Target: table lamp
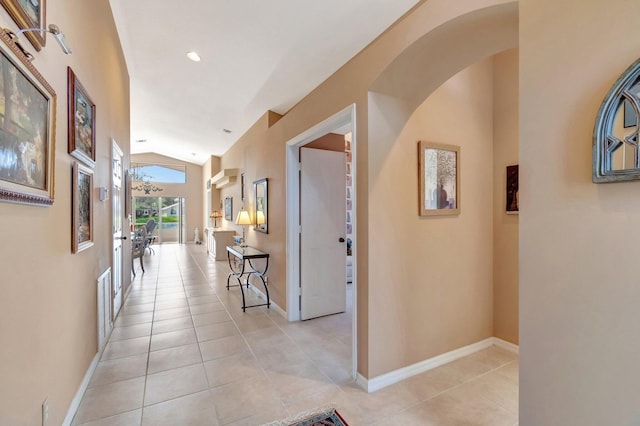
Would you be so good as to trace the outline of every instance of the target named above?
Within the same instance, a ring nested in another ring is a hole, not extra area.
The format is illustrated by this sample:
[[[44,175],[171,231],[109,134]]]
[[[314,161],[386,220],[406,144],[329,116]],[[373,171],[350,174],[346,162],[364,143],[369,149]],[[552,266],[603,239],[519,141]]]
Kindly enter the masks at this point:
[[[217,228],[217,219],[222,217],[221,213],[220,212],[216,210],[217,211],[213,211],[210,215],[211,216],[209,217],[214,219],[214,228]]]
[[[243,234],[242,235],[242,241],[240,245],[242,247],[247,247],[245,236],[246,228],[246,226],[251,224],[252,223],[249,215],[249,212],[243,209],[241,209],[236,218],[235,224],[242,225]]]

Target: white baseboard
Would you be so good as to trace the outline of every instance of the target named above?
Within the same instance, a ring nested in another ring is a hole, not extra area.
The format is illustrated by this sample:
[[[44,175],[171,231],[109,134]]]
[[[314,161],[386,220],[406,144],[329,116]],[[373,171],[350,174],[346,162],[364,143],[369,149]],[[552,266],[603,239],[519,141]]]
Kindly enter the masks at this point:
[[[94,372],[97,367],[99,360],[101,356],[102,352],[98,352],[94,357],[82,381],[78,390],[75,395],[67,412],[67,414],[62,424],[64,426],[70,426],[75,415],[79,407],[85,392],[88,387],[88,385]]]
[[[517,354],[519,354],[519,346],[499,338],[494,337],[494,344],[499,347],[510,352]]]
[[[514,353],[518,353],[518,346],[497,338],[492,337],[481,341],[437,356],[406,367],[401,368],[370,379],[358,374],[356,380],[357,385],[369,393],[373,392],[411,377],[469,355],[494,345]]]
[[[284,318],[287,319],[287,314],[285,310],[284,310],[278,305],[270,298],[270,308],[272,309],[279,314]],[[252,283],[249,288],[259,297],[265,301],[266,302],[266,294],[254,285]]]

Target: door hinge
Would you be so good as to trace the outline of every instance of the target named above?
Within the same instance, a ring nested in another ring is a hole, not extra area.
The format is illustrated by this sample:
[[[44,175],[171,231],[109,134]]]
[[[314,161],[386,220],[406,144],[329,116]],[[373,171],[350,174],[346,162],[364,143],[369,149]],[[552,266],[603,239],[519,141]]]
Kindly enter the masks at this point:
[[[298,164],[298,171],[301,171],[302,169],[302,164],[300,161]]]

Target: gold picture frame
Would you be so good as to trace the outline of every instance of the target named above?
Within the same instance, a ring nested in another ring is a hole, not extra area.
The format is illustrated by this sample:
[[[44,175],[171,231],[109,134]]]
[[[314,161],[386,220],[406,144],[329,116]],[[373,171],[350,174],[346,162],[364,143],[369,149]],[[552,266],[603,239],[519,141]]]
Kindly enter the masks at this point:
[[[30,0],[26,1],[14,0],[0,0],[0,4],[4,7],[20,29],[35,28],[46,29],[46,0]],[[46,31],[29,31],[24,33],[26,37],[31,43],[38,52],[46,45]]]
[[[56,95],[52,88],[6,33],[0,31],[0,185],[0,201],[43,206],[52,205],[54,200],[54,179]]]
[[[418,141],[419,159],[419,212],[420,216],[460,215],[460,148],[458,146]]]
[[[68,153],[91,167],[95,166],[96,150],[96,106],[91,99],[87,91],[76,76],[71,67],[68,67]]]
[[[72,253],[77,253],[86,249],[94,245],[93,236],[93,169],[74,161],[72,168]]]

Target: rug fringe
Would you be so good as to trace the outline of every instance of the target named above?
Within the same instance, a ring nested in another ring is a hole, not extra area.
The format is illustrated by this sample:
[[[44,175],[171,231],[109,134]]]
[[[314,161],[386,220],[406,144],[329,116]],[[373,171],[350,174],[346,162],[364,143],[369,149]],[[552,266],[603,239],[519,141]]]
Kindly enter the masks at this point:
[[[308,418],[326,413],[330,413],[336,409],[336,405],[332,403],[333,404],[328,404],[309,410],[299,413],[292,417],[263,424],[260,426],[289,426],[294,423],[302,421]]]

